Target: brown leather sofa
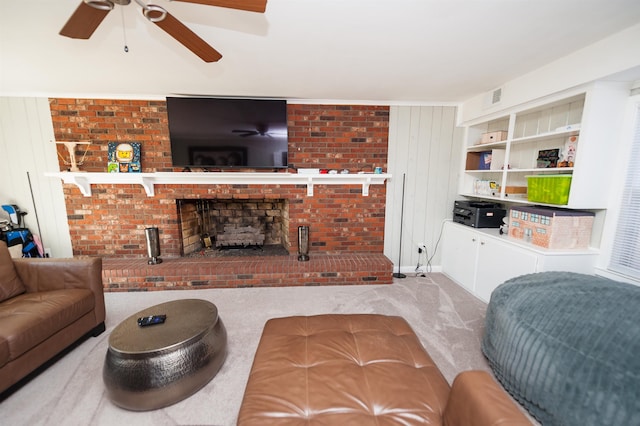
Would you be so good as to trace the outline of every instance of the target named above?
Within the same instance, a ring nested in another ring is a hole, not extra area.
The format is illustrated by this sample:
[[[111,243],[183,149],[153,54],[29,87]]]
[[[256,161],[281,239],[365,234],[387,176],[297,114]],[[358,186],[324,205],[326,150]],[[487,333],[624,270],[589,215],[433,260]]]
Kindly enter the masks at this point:
[[[0,393],[4,391],[85,335],[91,332],[95,337],[104,331],[105,310],[102,280],[102,263],[100,258],[84,259],[12,259],[5,243],[0,240]]]
[[[238,426],[299,425],[306,424],[329,425],[444,425],[470,426],[505,425],[515,426],[532,424],[490,374],[483,371],[469,371],[458,374],[451,388],[406,321],[399,317],[365,314],[352,315],[325,315],[271,319],[266,324],[255,357],[238,418]]]

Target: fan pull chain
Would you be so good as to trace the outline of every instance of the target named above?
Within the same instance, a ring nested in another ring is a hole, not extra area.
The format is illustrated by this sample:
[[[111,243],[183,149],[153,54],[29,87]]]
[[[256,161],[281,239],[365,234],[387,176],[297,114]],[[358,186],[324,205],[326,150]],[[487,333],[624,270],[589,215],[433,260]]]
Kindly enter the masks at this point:
[[[122,28],[123,32],[124,48],[124,52],[127,53],[129,52],[129,49],[127,44],[126,31],[124,19],[124,8],[122,7],[120,7],[121,12]]]

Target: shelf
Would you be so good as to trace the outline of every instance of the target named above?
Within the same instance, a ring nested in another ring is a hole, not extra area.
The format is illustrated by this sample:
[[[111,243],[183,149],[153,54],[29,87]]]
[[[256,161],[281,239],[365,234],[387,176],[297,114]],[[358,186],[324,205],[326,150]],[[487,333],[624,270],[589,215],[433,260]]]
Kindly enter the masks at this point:
[[[572,208],[568,205],[551,204],[545,203],[529,201],[526,197],[526,193],[523,197],[518,197],[516,193],[510,196],[501,197],[499,196],[485,195],[469,193],[461,193],[460,195],[465,197],[479,199],[496,202],[531,205],[540,206],[569,209]],[[602,210],[598,208],[595,208],[591,210]]]
[[[314,196],[314,185],[362,185],[362,196],[369,196],[369,185],[380,185],[393,176],[389,174],[305,174],[283,173],[237,172],[194,172],[174,173],[170,172],[148,173],[110,173],[72,172],[58,172],[56,173],[45,173],[45,176],[60,178],[64,183],[76,185],[85,197],[91,197],[91,184],[138,184],[142,186],[149,197],[155,196],[155,184],[191,185],[196,184],[231,184],[282,185],[307,185],[307,196]]]
[[[579,135],[580,131],[579,125],[577,128],[573,128],[566,130],[549,132],[520,138],[515,138],[511,140],[511,144],[520,144],[537,142],[559,138]]]
[[[572,167],[556,167],[554,168],[531,168],[513,169],[509,169],[505,171],[508,173],[548,173],[552,174],[561,173],[568,173],[573,172],[574,168]],[[483,170],[471,169],[467,169],[463,172],[468,173],[480,174],[493,173],[503,173],[504,170]]]
[[[505,148],[508,143],[515,145],[538,142],[560,138],[579,135],[580,131],[580,127],[566,130],[549,132],[540,134],[496,142],[485,144],[480,144],[469,146],[465,149],[469,152],[476,152],[489,151],[495,148]]]
[[[541,168],[519,169],[508,169],[507,172],[510,173],[548,173],[552,174],[565,173],[573,172],[574,168],[572,167],[557,167],[553,168]]]
[[[481,199],[491,201],[496,201],[496,202],[500,201],[504,201],[505,200],[498,196],[487,195],[483,195],[470,193],[461,193],[460,195],[465,197]]]
[[[503,173],[503,170],[484,170],[472,169],[470,170],[465,170],[465,173],[483,174],[500,173],[500,174]]]
[[[517,194],[512,195],[503,197],[499,196],[485,195],[469,193],[463,193],[459,195],[466,197],[480,199],[497,202],[504,202],[524,204],[533,205],[543,205],[542,203],[532,202],[527,199],[525,193],[523,197],[518,197]],[[561,207],[565,207],[567,206],[550,205],[548,206]]]
[[[476,152],[489,151],[494,148],[505,148],[507,143],[506,139],[505,141],[501,141],[484,144],[480,144],[469,146],[467,147],[467,151],[470,152]]]

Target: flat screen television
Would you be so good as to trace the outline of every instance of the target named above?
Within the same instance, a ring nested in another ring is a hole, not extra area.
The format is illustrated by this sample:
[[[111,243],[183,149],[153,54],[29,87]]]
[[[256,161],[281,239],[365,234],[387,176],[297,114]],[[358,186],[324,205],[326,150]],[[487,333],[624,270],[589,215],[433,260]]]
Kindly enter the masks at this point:
[[[167,109],[173,167],[222,169],[239,168],[259,169],[266,168],[276,169],[287,167],[288,143],[286,100],[191,97],[167,97]]]

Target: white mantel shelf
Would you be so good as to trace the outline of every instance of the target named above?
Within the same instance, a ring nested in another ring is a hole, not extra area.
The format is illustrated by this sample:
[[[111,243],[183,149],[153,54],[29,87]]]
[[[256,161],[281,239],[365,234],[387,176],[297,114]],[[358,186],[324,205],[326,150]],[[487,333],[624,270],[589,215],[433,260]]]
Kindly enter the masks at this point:
[[[328,185],[349,185],[362,184],[362,196],[369,196],[369,186],[384,184],[385,180],[391,178],[392,174],[376,174],[372,173],[358,174],[306,174],[255,172],[176,172],[140,173],[114,173],[74,172],[58,172],[54,173],[45,173],[45,176],[60,178],[64,183],[75,184],[85,197],[91,197],[91,184],[138,184],[142,186],[149,197],[155,196],[154,185],[159,184],[188,185],[192,184],[213,185],[218,184],[299,185],[307,185],[307,196],[313,196],[315,184]]]

